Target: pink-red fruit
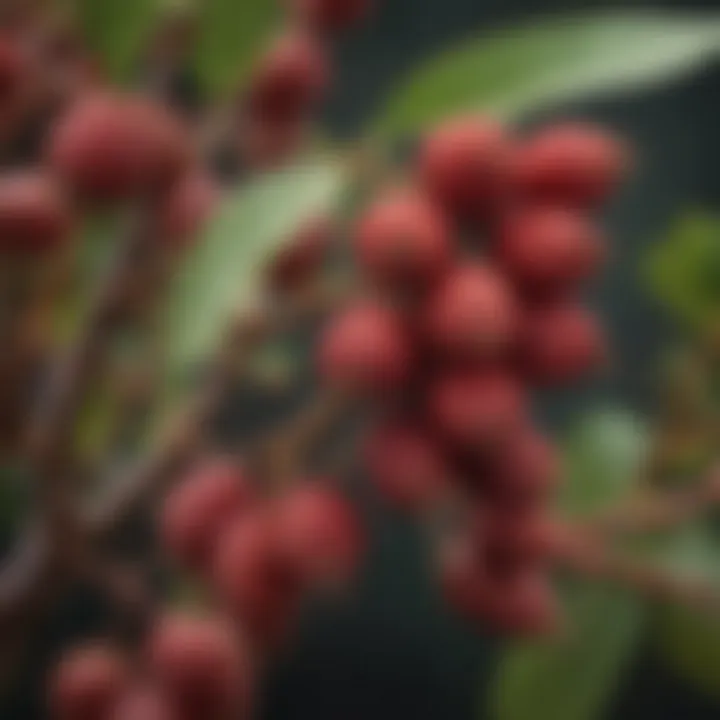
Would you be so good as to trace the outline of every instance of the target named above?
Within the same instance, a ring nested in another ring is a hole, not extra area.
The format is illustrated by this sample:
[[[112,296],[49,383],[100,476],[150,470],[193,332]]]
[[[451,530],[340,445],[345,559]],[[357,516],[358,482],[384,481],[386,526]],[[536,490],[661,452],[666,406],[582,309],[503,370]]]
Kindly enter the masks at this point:
[[[525,198],[582,208],[592,208],[604,201],[621,179],[628,163],[626,150],[617,139],[600,128],[580,123],[569,123],[549,127],[531,138],[518,152],[516,164],[516,181],[518,189]]]
[[[451,252],[449,230],[443,216],[426,198],[415,192],[404,190],[392,192],[374,203],[360,220],[355,235],[356,254],[369,277],[380,284],[394,288],[399,287],[422,288],[442,275],[449,263]]]
[[[121,659],[111,648],[98,644],[80,647],[70,651],[59,663],[52,680],[50,702],[51,715],[58,720],[104,720],[125,687],[128,676],[127,669]]]
[[[24,79],[26,67],[26,60],[18,44],[13,41],[9,36],[0,36],[0,103],[12,102],[21,86]]]
[[[374,433],[367,444],[365,453],[370,476],[383,497],[392,504],[405,511],[417,512],[430,506],[442,491],[450,477],[439,449],[428,434],[409,424],[397,423],[380,426]]]
[[[401,322],[391,310],[370,302],[360,302],[344,311],[332,321],[322,337],[319,350],[319,365],[322,376],[332,384],[358,391],[386,391],[394,389],[408,378],[410,371],[411,353],[405,330]]]
[[[68,241],[72,224],[71,212],[57,183],[45,175],[29,172],[11,172],[0,177],[0,252],[18,255],[36,255],[49,252]]]
[[[186,717],[221,718],[238,716],[240,710],[247,711],[252,687],[252,670],[249,658],[232,626],[219,619],[181,614],[170,614],[160,618],[148,641],[148,660],[153,677],[163,692]]]
[[[603,335],[595,319],[589,312],[570,304],[558,304],[545,307],[541,307],[529,312],[525,320],[519,346],[519,363],[527,378],[538,385],[555,385],[574,382],[599,367],[605,359],[605,347]]]
[[[123,200],[164,189],[177,179],[189,160],[190,144],[182,124],[162,106],[140,97],[97,93],[84,97],[74,104],[60,120],[52,133],[49,152],[51,164],[60,177],[82,196],[90,200],[106,202]]]
[[[300,120],[313,110],[322,98],[329,82],[329,69],[323,48],[312,35],[296,31],[282,36],[273,44],[256,69],[251,85],[249,97],[249,106],[254,117],[274,123],[281,121]]]
[[[218,538],[226,526],[249,508],[254,500],[254,493],[243,470],[229,460],[219,459],[199,464],[170,493],[163,506],[160,522],[160,530],[163,543],[171,555],[188,567],[198,571],[206,571],[209,567]]]
[[[468,263],[453,270],[430,297],[424,321],[426,334],[435,348],[445,355],[477,359],[494,358],[506,350],[514,338],[518,321],[516,303],[511,288],[500,273],[488,265],[477,263]]]
[[[128,688],[118,700],[108,715],[104,720],[182,720],[183,716],[176,713],[168,699],[156,688],[150,685],[139,685]]]
[[[168,192],[159,210],[159,233],[168,244],[178,249],[190,244],[197,238],[212,215],[219,201],[220,189],[212,177],[203,170],[194,169],[182,176]]]
[[[331,32],[345,29],[357,24],[366,14],[370,5],[369,0],[291,0],[298,11],[301,18],[313,28],[320,31]]]
[[[571,291],[598,271],[605,257],[605,248],[598,232],[587,218],[573,211],[555,207],[536,207],[511,214],[502,222],[497,243],[497,253],[501,264],[520,289],[531,294],[556,294]]]
[[[433,196],[453,215],[472,220],[485,220],[492,216],[498,204],[502,204],[507,194],[512,168],[512,144],[501,125],[493,120],[480,117],[465,117],[449,121],[438,128],[427,138],[421,152],[420,161],[420,171],[424,184]]]

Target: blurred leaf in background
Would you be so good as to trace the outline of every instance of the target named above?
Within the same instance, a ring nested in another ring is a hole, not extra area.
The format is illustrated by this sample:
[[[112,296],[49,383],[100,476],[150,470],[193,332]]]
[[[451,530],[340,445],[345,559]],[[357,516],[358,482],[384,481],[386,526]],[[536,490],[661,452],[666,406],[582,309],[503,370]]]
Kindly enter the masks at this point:
[[[720,15],[617,11],[538,20],[526,25],[477,38],[429,60],[394,92],[374,124],[374,130],[383,135],[414,133],[450,114],[465,111],[486,111],[515,116],[550,104],[600,93],[628,91],[676,78],[707,63],[720,51]]]
[[[632,659],[643,633],[645,613],[641,601],[629,593],[600,583],[582,579],[573,579],[562,586],[567,626],[558,637],[543,641],[514,643],[504,650],[489,697],[491,716],[496,720],[591,720],[600,716],[615,692],[624,670]],[[635,491],[641,462],[646,452],[647,435],[642,423],[623,409],[606,409],[587,417],[572,435],[566,447],[567,472],[560,505],[571,516],[583,515],[616,504]]]
[[[703,211],[695,211],[686,213],[675,222],[665,239],[652,247],[647,257],[644,272],[647,283],[652,293],[676,318],[697,328],[703,328],[720,317],[720,218]]]

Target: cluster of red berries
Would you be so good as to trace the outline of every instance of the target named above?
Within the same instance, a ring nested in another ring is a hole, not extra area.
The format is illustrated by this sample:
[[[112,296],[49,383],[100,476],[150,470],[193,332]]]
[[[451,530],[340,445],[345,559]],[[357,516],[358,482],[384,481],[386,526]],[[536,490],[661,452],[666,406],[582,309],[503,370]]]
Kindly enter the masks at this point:
[[[528,394],[535,388],[573,383],[603,361],[603,339],[594,319],[578,302],[578,289],[600,268],[606,249],[590,215],[619,181],[626,160],[619,143],[597,129],[579,124],[548,127],[527,138],[513,138],[501,125],[484,118],[465,118],[445,124],[427,137],[420,151],[413,184],[386,192],[361,216],[354,233],[354,248],[373,297],[357,300],[332,321],[318,348],[321,373],[332,384],[377,398],[387,411],[368,444],[369,469],[382,494],[403,509],[422,513],[447,503],[449,496],[466,498],[464,530],[443,551],[443,582],[449,599],[463,613],[495,629],[520,632],[545,627],[554,609],[543,562],[551,549],[553,527],[548,516],[548,498],[559,477],[554,448],[531,423]]]
[[[209,594],[215,609],[205,614],[167,613],[154,620],[133,675],[121,654],[106,644],[73,651],[61,661],[55,678],[52,705],[59,720],[220,720],[230,717],[247,717],[253,700],[257,659],[278,648],[287,637],[304,601],[310,594],[343,586],[353,575],[363,551],[362,533],[352,508],[339,492],[320,481],[301,481],[274,498],[262,493],[251,482],[246,472],[229,460],[218,458],[197,463],[169,494],[162,507],[159,521],[160,537],[167,552],[184,571],[190,572]]]

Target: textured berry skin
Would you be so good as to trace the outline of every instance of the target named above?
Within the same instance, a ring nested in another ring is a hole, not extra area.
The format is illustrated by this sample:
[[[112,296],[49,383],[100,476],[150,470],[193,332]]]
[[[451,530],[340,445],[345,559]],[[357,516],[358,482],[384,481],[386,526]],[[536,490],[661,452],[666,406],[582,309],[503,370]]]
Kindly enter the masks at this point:
[[[371,4],[368,0],[291,0],[301,18],[313,28],[322,32],[333,32],[346,29],[357,24],[366,16]]]
[[[532,428],[527,428],[515,436],[493,459],[489,474],[488,490],[495,499],[505,505],[520,505],[546,498],[559,482],[560,472],[560,461],[557,452],[552,444]]]
[[[160,618],[148,641],[148,661],[154,678],[167,697],[188,717],[224,718],[241,709],[248,710],[252,683],[250,659],[232,628],[220,619],[179,614],[169,614]]]
[[[498,371],[450,373],[436,380],[430,388],[428,402],[429,415],[444,437],[460,448],[481,452],[490,449],[495,449],[514,437],[526,421],[526,410],[524,393],[518,383],[510,376]]]
[[[520,366],[528,380],[538,385],[551,386],[574,382],[598,368],[605,359],[605,346],[602,333],[594,317],[580,307],[561,303],[535,309],[527,314],[521,335],[518,358]]]
[[[176,182],[168,192],[159,210],[159,235],[171,246],[181,248],[191,244],[197,238],[212,215],[220,199],[220,189],[212,177],[200,169],[196,169],[185,174]]]
[[[226,607],[242,624],[254,641],[263,645],[275,645],[284,638],[295,615],[299,590],[297,577],[287,563],[278,540],[277,527],[272,513],[264,509],[254,512],[235,523],[224,532],[218,544],[214,564],[214,585],[219,597]]]
[[[604,245],[598,233],[587,219],[574,211],[549,207],[538,207],[515,213],[505,219],[500,228],[497,244],[497,251],[500,263],[521,290],[530,294],[561,294],[572,290],[596,273],[602,264],[605,254]]]
[[[254,500],[254,493],[247,478],[242,470],[229,461],[219,459],[201,464],[189,472],[187,476],[168,496],[162,509],[160,524],[163,543],[171,555],[187,567],[203,572],[208,570],[217,541],[224,528],[244,512],[248,511]]]
[[[127,670],[119,656],[110,648],[97,644],[74,649],[62,658],[56,670],[52,681],[50,703],[53,718],[60,720],[104,720],[125,687],[127,679]]]
[[[388,287],[424,287],[441,276],[449,265],[451,252],[449,230],[443,216],[428,200],[418,193],[405,190],[397,190],[383,197],[368,209],[358,224],[354,241],[356,254],[367,275],[373,280]]]
[[[627,166],[627,154],[621,143],[615,138],[597,127],[579,123],[569,123],[550,127],[529,140],[517,154],[515,174],[518,191],[526,198],[581,208],[594,208],[602,202],[618,184]]]
[[[389,391],[404,383],[409,376],[411,368],[411,354],[404,327],[392,311],[370,302],[361,302],[346,310],[333,320],[326,330],[321,340],[319,352],[319,364],[321,375],[332,384],[358,391]]]
[[[428,434],[408,423],[397,423],[380,426],[370,438],[365,449],[365,456],[370,475],[383,498],[401,510],[414,513],[430,506],[442,491],[450,475],[439,449]]]
[[[332,489],[315,485],[298,485],[279,500],[275,510],[278,539],[283,556],[291,569],[304,585],[326,584],[347,581],[354,574],[362,553],[362,532],[352,507],[344,497]]]
[[[47,253],[64,244],[70,237],[72,226],[72,215],[69,207],[57,184],[50,178],[44,175],[30,172],[15,172],[0,176],[0,252],[19,255],[39,255]]]
[[[329,68],[323,48],[315,38],[308,34],[296,31],[282,36],[272,45],[269,51],[261,61],[255,72],[250,89],[249,104],[253,116],[272,123],[301,119],[314,109],[322,98],[329,83]]]
[[[304,226],[294,235],[288,243],[277,252],[268,269],[268,280],[271,287],[278,292],[292,292],[303,287],[319,273],[335,235],[335,226],[331,220],[323,217],[315,219]]]
[[[80,195],[92,201],[113,202],[151,193],[167,187],[179,177],[189,158],[190,145],[183,126],[161,106],[139,97],[96,93],[84,97],[71,107],[54,128],[50,143],[49,155],[51,164],[61,178],[68,182]]]
[[[174,710],[170,702],[158,689],[151,686],[140,685],[129,688],[118,700],[105,720],[183,720]]]
[[[516,305],[512,291],[503,277],[490,266],[479,263],[469,263],[452,270],[429,299],[424,322],[426,333],[432,345],[442,354],[473,359],[482,359],[496,357],[508,348],[514,337],[518,321]]]
[[[513,148],[501,125],[490,119],[479,117],[467,117],[452,120],[436,129],[426,140],[420,156],[420,173],[424,184],[430,192],[450,213],[467,219],[484,220],[492,215],[497,205],[502,202],[507,193],[512,172]]]

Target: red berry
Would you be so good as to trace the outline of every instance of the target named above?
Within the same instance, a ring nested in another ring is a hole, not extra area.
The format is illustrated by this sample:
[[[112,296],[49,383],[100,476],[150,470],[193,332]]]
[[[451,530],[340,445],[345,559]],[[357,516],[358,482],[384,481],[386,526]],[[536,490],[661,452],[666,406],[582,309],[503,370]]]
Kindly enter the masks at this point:
[[[603,335],[593,316],[579,307],[569,304],[558,304],[531,310],[525,320],[519,344],[519,364],[529,380],[539,385],[554,385],[573,382],[600,366],[605,356]]]
[[[219,201],[220,190],[213,178],[202,170],[194,169],[181,177],[169,191],[159,210],[159,235],[174,247],[183,247],[191,243],[200,233],[211,216]]]
[[[423,287],[440,276],[449,264],[451,249],[448,227],[442,215],[427,200],[417,193],[406,191],[395,191],[377,201],[363,216],[356,231],[355,242],[356,251],[363,266],[372,279],[392,287],[399,286]]]
[[[604,131],[593,126],[578,123],[557,125],[538,133],[518,153],[516,161],[516,181],[520,192],[529,198],[583,208],[596,206],[603,201],[619,182],[627,165],[627,152],[619,141]]]
[[[493,458],[489,476],[489,489],[493,497],[508,505],[523,504],[545,497],[558,483],[560,472],[560,462],[556,451],[552,444],[535,431],[528,428],[518,434]]]
[[[251,505],[254,499],[250,483],[242,470],[230,461],[217,460],[201,464],[190,471],[186,477],[169,495],[164,504],[160,523],[162,539],[170,554],[192,569],[204,571],[208,569],[216,543],[223,529]]]
[[[283,638],[295,613],[299,589],[296,575],[288,566],[278,541],[277,526],[271,513],[259,509],[235,523],[224,532],[218,544],[214,565],[214,584],[220,598],[232,614],[237,617],[255,641],[273,645]]]
[[[524,394],[520,386],[511,376],[495,371],[485,372],[460,372],[449,374],[436,380],[430,388],[429,401],[429,413],[438,428],[447,439],[460,448],[477,451],[494,449],[511,439],[522,427],[526,418],[526,411]]]
[[[532,294],[562,293],[573,289],[597,272],[605,256],[605,249],[599,234],[588,220],[575,212],[559,208],[539,207],[510,215],[500,226],[497,251],[501,263],[521,289]]]
[[[293,489],[280,499],[276,508],[277,533],[281,551],[289,566],[304,584],[331,583],[346,581],[352,576],[358,564],[362,550],[362,535],[359,524],[352,507],[340,494],[331,489],[314,485],[303,485]]]
[[[313,220],[302,227],[289,242],[277,252],[268,269],[269,283],[277,292],[291,292],[304,286],[318,274],[324,261],[335,234],[335,227],[332,221],[324,217]]]
[[[426,331],[433,345],[445,354],[473,358],[484,358],[496,356],[508,347],[515,335],[517,322],[517,309],[511,289],[502,276],[489,266],[476,263],[463,265],[451,272],[430,298],[425,317]]]
[[[13,172],[0,177],[0,253],[33,255],[49,252],[61,245],[69,239],[72,226],[71,211],[58,185],[45,175],[28,172]]]
[[[322,375],[332,383],[360,391],[387,391],[395,388],[406,380],[410,374],[411,354],[404,327],[392,311],[372,303],[362,302],[351,307],[335,318],[325,332],[320,343],[319,362]]]
[[[161,616],[149,639],[148,654],[151,671],[165,694],[188,717],[224,718],[241,709],[248,710],[252,683],[252,670],[249,657],[232,628],[220,619],[177,614]]]
[[[148,685],[130,687],[118,700],[107,717],[107,720],[179,720],[180,716],[175,712],[170,702],[158,689]]]
[[[308,134],[308,129],[305,122],[300,122],[295,117],[275,119],[248,116],[241,125],[236,136],[237,149],[244,166],[253,171],[261,171],[276,168],[283,165],[299,151]]]
[[[26,68],[26,58],[17,43],[11,38],[6,35],[0,38],[0,103],[6,103],[13,100],[21,87],[24,79]]]
[[[138,97],[103,94],[98,93],[85,97],[77,102],[58,123],[52,135],[50,147],[50,159],[54,169],[82,195],[94,201],[117,201],[165,188],[177,178],[185,167],[189,156],[189,142],[182,124],[162,106]]]
[[[323,48],[315,38],[308,34],[296,32],[279,37],[261,61],[252,80],[249,98],[250,107],[254,117],[273,122],[301,119],[320,102],[329,83],[329,69]]]
[[[429,507],[441,492],[450,475],[438,447],[424,432],[410,424],[390,424],[378,428],[371,438],[366,449],[367,462],[371,477],[385,499],[401,509],[413,512]]]
[[[358,23],[366,14],[371,4],[369,0],[290,0],[296,7],[300,15],[312,28],[322,31],[332,32],[345,29]]]
[[[503,200],[507,192],[512,166],[512,145],[501,125],[487,118],[468,117],[451,120],[434,131],[426,140],[420,159],[420,170],[424,183],[431,193],[448,211],[461,217],[477,220],[487,218]]]
[[[61,659],[53,678],[51,693],[51,704],[52,716],[62,720],[105,720],[108,712],[122,692],[127,681],[127,670],[121,659],[111,648],[98,644],[73,649]]]

